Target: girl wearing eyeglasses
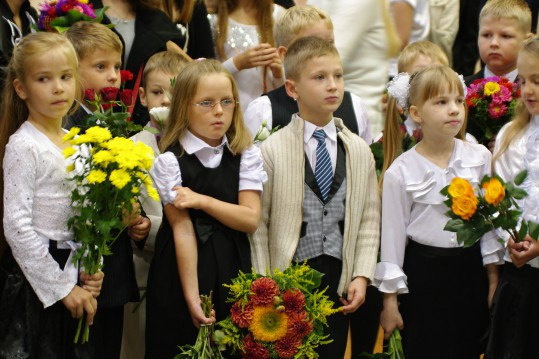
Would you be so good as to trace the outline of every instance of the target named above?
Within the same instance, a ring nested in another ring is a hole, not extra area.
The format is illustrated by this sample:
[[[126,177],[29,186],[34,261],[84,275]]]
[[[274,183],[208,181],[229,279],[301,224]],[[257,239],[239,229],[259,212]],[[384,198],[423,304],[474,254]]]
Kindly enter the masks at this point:
[[[150,268],[147,291],[146,358],[170,358],[179,353],[178,346],[195,343],[198,326],[227,318],[231,305],[226,302],[227,289],[221,285],[230,282],[240,271],[251,272],[250,244],[246,234],[256,231],[260,216],[262,186],[267,178],[259,149],[253,145],[238,105],[238,91],[233,78],[217,60],[204,60],[188,64],[178,76],[174,89],[167,128],[160,144],[163,153],[156,159],[151,173],[158,188],[164,207],[164,219],[156,238],[155,253]],[[199,294],[208,295],[212,290],[215,314],[206,319],[201,309]]]

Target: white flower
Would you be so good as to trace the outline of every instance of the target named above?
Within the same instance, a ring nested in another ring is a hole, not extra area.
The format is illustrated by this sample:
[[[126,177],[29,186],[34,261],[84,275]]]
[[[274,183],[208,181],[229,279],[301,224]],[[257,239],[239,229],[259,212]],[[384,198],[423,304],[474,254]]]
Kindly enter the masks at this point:
[[[169,108],[167,107],[155,107],[149,110],[150,115],[153,119],[158,124],[161,129],[164,127],[168,120],[169,112]]]

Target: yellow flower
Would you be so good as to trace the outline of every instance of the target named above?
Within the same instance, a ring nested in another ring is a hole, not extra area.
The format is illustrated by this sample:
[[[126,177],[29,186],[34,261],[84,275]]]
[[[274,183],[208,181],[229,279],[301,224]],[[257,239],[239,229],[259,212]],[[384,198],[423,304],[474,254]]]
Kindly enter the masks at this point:
[[[133,152],[135,146],[132,140],[126,138],[120,137],[115,137],[103,144],[103,147],[107,148],[114,156],[122,152]]]
[[[118,153],[117,153],[115,157],[114,158],[115,162],[119,165],[120,168],[125,169],[133,169],[138,166],[138,162],[136,158],[137,157],[133,155],[133,152],[130,152],[122,151]]]
[[[93,155],[93,162],[97,164],[102,164],[106,166],[111,162],[115,159],[114,158],[110,151],[104,150],[100,150]]]
[[[147,190],[149,197],[156,201],[159,201],[159,195],[156,189],[152,186],[147,186]]]
[[[477,197],[474,195],[465,194],[465,195],[455,198],[453,198],[452,203],[452,211],[458,216],[465,220],[469,220],[473,216],[477,209],[477,205],[478,201]]]
[[[131,181],[131,177],[127,171],[120,169],[117,170],[113,170],[109,177],[110,180],[113,185],[119,189],[122,189],[127,183]]]
[[[89,139],[89,142],[93,142],[100,143],[109,140],[112,136],[109,130],[98,126],[95,126],[88,129],[85,134]]]
[[[456,198],[460,197],[464,195],[473,195],[474,191],[472,185],[465,179],[457,177],[455,177],[451,182],[448,188],[448,192],[449,194],[452,198]]]
[[[80,3],[84,4],[88,4],[88,0],[79,0]]]
[[[66,170],[67,172],[71,172],[75,169],[75,165],[73,164],[69,164],[71,165],[68,165]]]
[[[76,152],[76,150],[72,147],[66,147],[62,152],[64,156],[64,158],[68,158],[75,154]]]
[[[136,156],[137,156],[140,163],[140,166],[146,170],[150,170],[153,164],[154,156],[154,154],[152,148],[141,142],[138,142],[135,147],[135,151],[134,152]]]
[[[274,342],[284,337],[287,331],[288,317],[286,313],[278,311],[272,306],[255,306],[253,314],[253,318],[249,327],[250,330],[256,340],[267,342]]]
[[[492,205],[497,206],[505,197],[505,190],[501,182],[496,178],[492,178],[483,184],[483,188],[485,191],[485,198],[486,202]]]
[[[85,134],[84,134],[70,140],[69,143],[72,145],[79,145],[85,143],[92,142],[90,137]]]
[[[484,94],[488,96],[489,96],[498,92],[499,90],[500,92],[500,86],[498,83],[494,82],[487,82],[484,86]]]
[[[139,187],[134,187],[136,186],[132,187],[131,192],[134,194],[138,194],[140,190]]]
[[[65,135],[63,136],[62,141],[65,142],[69,141],[80,132],[80,128],[76,127],[72,127],[69,132]]]
[[[88,175],[87,178],[88,182],[91,183],[101,183],[106,180],[107,174],[104,172],[100,170],[91,170]]]

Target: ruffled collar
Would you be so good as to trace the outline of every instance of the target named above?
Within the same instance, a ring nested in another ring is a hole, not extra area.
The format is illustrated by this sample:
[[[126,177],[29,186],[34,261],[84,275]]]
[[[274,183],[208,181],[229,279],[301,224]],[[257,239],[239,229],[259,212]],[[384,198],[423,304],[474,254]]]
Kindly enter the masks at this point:
[[[213,147],[208,144],[193,134],[188,130],[186,130],[180,141],[184,150],[189,154],[193,154],[205,149],[216,149],[220,150],[226,145],[228,146],[227,136],[225,135],[222,140],[220,145]]]

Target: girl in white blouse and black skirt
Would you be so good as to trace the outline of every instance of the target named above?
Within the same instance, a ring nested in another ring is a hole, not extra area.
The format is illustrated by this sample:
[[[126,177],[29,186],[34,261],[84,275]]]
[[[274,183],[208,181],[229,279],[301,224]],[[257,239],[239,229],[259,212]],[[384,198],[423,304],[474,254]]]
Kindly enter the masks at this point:
[[[444,230],[447,209],[440,191],[455,177],[463,177],[476,185],[484,175],[491,173],[491,154],[485,147],[463,141],[465,118],[465,87],[458,75],[447,66],[438,65],[419,70],[408,79],[406,74],[399,75],[392,85],[400,87],[397,100],[409,113],[412,119],[422,127],[423,138],[417,145],[397,158],[385,173],[383,178],[381,260],[376,269],[374,283],[384,294],[384,308],[380,319],[387,339],[396,327],[402,329],[404,351],[407,359],[437,358],[458,359],[478,358],[482,351],[481,339],[487,330],[489,294],[493,295],[497,281],[497,265],[501,260],[502,246],[492,232],[487,234],[475,246],[464,248],[458,244],[455,234]]]
[[[539,346],[536,339],[537,324],[539,322],[539,244],[528,235],[516,244],[512,238],[507,238],[508,242],[503,273],[493,301],[492,316],[492,326],[486,354],[487,358],[511,358],[518,359],[539,358]],[[518,202],[522,210],[522,218],[534,222],[539,223],[539,38],[533,38],[526,41],[518,57],[517,66],[521,85],[522,101],[518,104],[516,114],[513,120],[501,129],[497,137],[494,154],[494,170],[505,181],[513,181],[516,175],[524,169],[528,170],[528,176],[521,186],[529,195]]]

